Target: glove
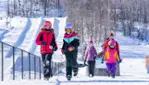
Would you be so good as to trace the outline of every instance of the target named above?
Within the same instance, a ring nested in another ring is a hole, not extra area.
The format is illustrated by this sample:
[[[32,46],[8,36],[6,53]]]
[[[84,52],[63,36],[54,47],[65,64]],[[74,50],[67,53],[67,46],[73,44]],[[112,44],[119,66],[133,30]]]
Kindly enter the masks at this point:
[[[84,65],[86,65],[86,60],[84,60]]]
[[[54,46],[53,51],[56,51],[57,49],[57,47],[55,47]]]
[[[94,56],[94,60],[96,60],[96,56]]]
[[[104,61],[104,60],[102,60],[101,62],[103,65]]]
[[[89,66],[86,64],[86,60],[84,60],[84,66]]]
[[[42,45],[46,45],[46,42],[42,41],[41,45],[42,43]]]
[[[119,64],[123,61],[121,59],[117,62]]]
[[[69,47],[68,49],[69,51],[73,51],[75,49],[73,47]]]
[[[65,50],[61,50],[62,54],[65,54],[64,51]]]

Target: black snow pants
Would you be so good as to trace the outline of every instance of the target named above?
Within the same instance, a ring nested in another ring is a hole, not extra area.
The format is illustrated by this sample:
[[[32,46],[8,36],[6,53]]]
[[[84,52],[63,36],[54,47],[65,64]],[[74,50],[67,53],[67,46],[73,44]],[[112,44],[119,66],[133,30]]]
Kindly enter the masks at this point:
[[[71,77],[72,75],[72,70],[75,74],[75,72],[78,72],[78,68],[77,57],[77,53],[75,52],[67,52],[69,53],[65,53],[66,59],[66,76],[70,75]]]
[[[44,78],[47,78],[48,76],[48,78],[53,76],[52,71],[51,61],[52,59],[52,53],[48,53],[46,54],[42,54],[43,67],[44,71]]]
[[[92,74],[90,75],[94,76],[95,63],[95,61],[88,61],[88,75]]]

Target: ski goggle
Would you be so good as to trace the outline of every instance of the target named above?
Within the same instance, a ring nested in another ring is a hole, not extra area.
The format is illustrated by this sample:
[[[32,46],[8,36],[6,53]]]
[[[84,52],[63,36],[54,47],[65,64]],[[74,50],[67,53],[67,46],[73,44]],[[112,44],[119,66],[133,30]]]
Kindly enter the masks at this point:
[[[71,29],[65,29],[66,32],[71,32]]]
[[[51,29],[51,26],[44,26],[44,28],[49,29]]]

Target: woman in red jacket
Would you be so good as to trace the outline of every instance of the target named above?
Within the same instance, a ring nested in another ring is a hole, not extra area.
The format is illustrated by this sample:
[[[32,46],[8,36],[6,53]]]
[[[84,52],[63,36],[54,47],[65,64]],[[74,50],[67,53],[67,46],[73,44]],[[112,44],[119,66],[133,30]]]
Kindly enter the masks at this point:
[[[55,38],[55,35],[52,28],[51,29],[52,25],[50,21],[45,21],[45,23],[43,25],[41,30],[42,30],[38,35],[36,39],[36,44],[41,46],[40,53],[41,51],[42,58],[44,69],[44,78],[47,78],[48,79],[53,76],[52,72],[51,63],[53,51],[56,51],[58,47],[57,46]]]

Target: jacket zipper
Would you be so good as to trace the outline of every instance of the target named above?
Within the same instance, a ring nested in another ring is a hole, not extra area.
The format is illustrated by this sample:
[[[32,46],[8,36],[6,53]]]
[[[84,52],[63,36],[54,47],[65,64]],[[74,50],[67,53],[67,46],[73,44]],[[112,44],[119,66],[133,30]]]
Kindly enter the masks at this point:
[[[48,47],[47,49],[48,45],[48,32],[47,34],[47,43],[46,50],[48,53]]]

